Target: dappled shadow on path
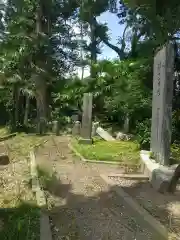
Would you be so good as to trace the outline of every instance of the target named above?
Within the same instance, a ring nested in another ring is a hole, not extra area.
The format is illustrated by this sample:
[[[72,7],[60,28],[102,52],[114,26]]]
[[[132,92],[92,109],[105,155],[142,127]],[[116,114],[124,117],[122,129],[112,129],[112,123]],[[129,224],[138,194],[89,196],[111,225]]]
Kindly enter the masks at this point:
[[[144,219],[132,209],[127,204],[124,200],[116,195],[116,190],[123,186],[120,183],[114,182],[114,186],[109,187],[99,175],[99,171],[93,166],[81,162],[73,157],[71,152],[67,146],[67,139],[61,137],[54,145],[53,141],[48,143],[36,153],[37,162],[40,167],[46,169],[45,171],[50,172],[46,180],[40,179],[46,194],[49,209],[48,212],[51,219],[54,240],[64,239],[73,240],[107,240],[105,239],[114,240],[126,240],[142,240],[147,239],[158,240],[165,239],[160,237]],[[164,213],[163,218],[168,217],[169,213],[168,204],[161,204],[162,212]],[[136,188],[132,185],[123,189],[128,192],[134,192],[133,198],[136,199]],[[139,188],[142,193],[148,187],[144,183],[144,189]],[[171,198],[169,202],[174,203],[175,199]],[[65,156],[65,160],[61,159],[60,155]],[[155,192],[150,192],[152,199]],[[146,203],[149,204],[149,198]],[[42,175],[47,175],[43,173]]]
[[[62,198],[66,198],[66,197],[68,193],[71,189],[71,184],[63,184],[58,177],[56,173],[50,173],[45,169],[38,167],[37,170],[38,170],[38,174],[41,186],[42,186],[44,191],[49,192],[51,195]]]
[[[113,240],[117,239],[130,240],[136,239],[141,240],[147,239],[158,240],[162,238],[155,232],[152,229],[133,209],[129,209],[125,202],[116,195],[115,192],[119,186],[115,186],[102,191],[100,189],[93,194],[93,195],[89,193],[93,190],[87,187],[84,195],[73,190],[73,185],[69,184],[62,184],[61,180],[55,176],[52,176],[52,180],[48,175],[48,183],[46,186],[45,191],[49,193],[45,195],[49,198],[49,194],[54,196],[54,203],[49,210],[48,213],[51,219],[53,236],[55,240],[61,239],[78,240],[92,239],[95,240],[102,240],[106,239]],[[97,181],[103,181],[98,176]],[[52,190],[56,188],[56,191]]]

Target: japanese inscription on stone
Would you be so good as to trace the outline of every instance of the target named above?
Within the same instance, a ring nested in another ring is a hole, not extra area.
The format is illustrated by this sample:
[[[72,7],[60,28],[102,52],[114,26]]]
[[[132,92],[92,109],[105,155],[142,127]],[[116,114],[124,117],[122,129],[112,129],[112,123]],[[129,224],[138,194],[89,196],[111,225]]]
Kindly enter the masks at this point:
[[[174,48],[172,42],[164,46],[156,55],[154,58],[154,63],[153,86],[153,92],[152,113],[151,136],[151,150],[155,156],[157,161],[164,165],[168,165],[169,163],[170,152],[171,132],[172,103],[173,89],[174,67]]]

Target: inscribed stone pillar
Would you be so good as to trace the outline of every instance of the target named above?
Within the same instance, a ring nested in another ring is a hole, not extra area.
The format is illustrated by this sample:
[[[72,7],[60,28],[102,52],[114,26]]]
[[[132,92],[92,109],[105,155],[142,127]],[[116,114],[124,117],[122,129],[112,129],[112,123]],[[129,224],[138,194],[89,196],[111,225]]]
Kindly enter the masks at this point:
[[[173,83],[174,75],[174,47],[172,43],[168,43],[155,55],[154,60],[154,65],[153,88],[153,92],[152,113],[151,136],[151,150],[154,154],[156,161],[163,165],[169,165],[170,153],[171,134],[172,132],[171,128],[172,112]]]
[[[53,133],[57,135],[58,137],[60,129],[58,128],[60,128],[59,123],[59,121],[53,121]]]
[[[92,142],[91,134],[92,130],[92,103],[93,97],[91,93],[85,93],[83,99],[83,109],[82,118],[81,133],[81,137],[80,142],[83,143],[91,144]]]

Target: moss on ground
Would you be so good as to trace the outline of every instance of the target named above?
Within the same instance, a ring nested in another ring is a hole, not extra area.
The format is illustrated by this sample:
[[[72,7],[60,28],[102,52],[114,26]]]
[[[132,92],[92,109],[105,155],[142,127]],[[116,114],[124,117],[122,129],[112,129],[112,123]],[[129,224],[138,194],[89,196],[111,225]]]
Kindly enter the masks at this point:
[[[80,145],[76,139],[73,139],[72,144],[73,146],[84,158],[92,160],[105,161],[113,161],[122,163],[127,164],[139,164],[140,160],[139,150],[139,146],[136,142],[128,141],[113,141],[109,142],[97,139],[95,139],[92,145],[81,144]]]
[[[20,240],[36,240],[40,239],[40,210],[35,206],[30,205],[26,203],[20,203],[22,204],[16,206],[16,208],[14,208],[0,209],[1,223],[0,235],[0,239],[7,240],[17,239]]]
[[[10,164],[6,168],[1,170],[0,175],[0,183],[1,181],[0,190],[1,194],[0,195],[0,239],[7,240],[15,239],[22,240],[36,240],[40,239],[40,225],[39,227],[40,220],[39,216],[40,212],[36,204],[36,200],[31,188],[30,181],[31,178],[29,164],[29,152],[36,146],[44,142],[45,138],[40,136],[23,134],[18,134],[14,137],[5,141],[5,143],[8,147],[10,160]]]

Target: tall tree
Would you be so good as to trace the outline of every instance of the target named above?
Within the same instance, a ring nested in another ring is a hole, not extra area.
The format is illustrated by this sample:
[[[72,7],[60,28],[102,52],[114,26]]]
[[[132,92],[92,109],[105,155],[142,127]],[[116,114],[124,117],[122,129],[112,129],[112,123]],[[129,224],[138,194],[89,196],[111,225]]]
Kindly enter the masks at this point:
[[[59,76],[72,67],[72,60],[74,60],[77,52],[71,50],[76,48],[76,43],[71,37],[73,33],[67,20],[73,16],[76,10],[77,6],[75,1],[62,2],[57,0],[45,2],[41,0],[37,1],[24,0],[14,1],[10,0],[7,2],[5,20],[7,34],[4,39],[1,54],[1,63],[2,71],[6,78],[6,82],[13,79],[16,83],[13,82],[13,86],[19,89],[20,84],[25,87],[28,83],[28,88],[32,89],[35,93],[37,105],[37,122],[40,123],[38,127],[38,131],[41,132],[45,131],[44,125],[48,117],[48,103],[49,87],[55,80],[60,79]]]

